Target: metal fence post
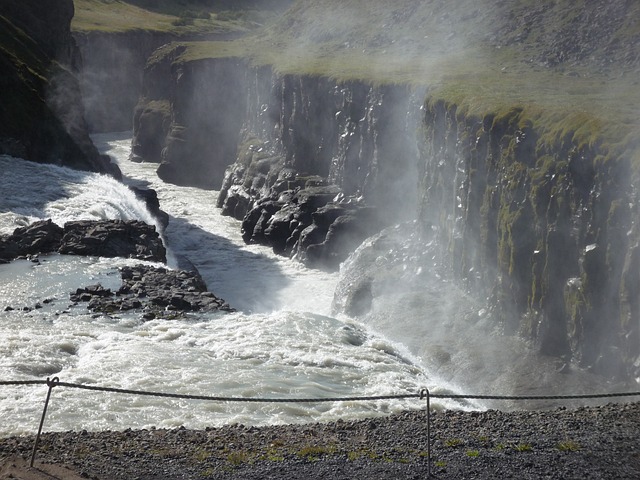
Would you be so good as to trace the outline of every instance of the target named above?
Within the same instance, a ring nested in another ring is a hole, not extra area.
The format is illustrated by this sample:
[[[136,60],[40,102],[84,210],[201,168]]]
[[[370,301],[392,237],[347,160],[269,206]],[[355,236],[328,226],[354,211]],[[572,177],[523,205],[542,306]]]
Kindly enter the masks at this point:
[[[420,398],[422,399],[426,397],[427,407],[427,456],[428,460],[427,469],[427,478],[431,478],[431,465],[432,461],[431,456],[431,436],[430,432],[431,428],[430,407],[430,396],[429,391],[426,387],[420,391]]]
[[[42,430],[51,394],[53,388],[59,383],[59,377],[55,377],[52,379],[47,378],[48,391],[43,410],[36,438],[34,444],[31,458],[30,463],[30,467],[33,467],[36,454],[39,443]]]

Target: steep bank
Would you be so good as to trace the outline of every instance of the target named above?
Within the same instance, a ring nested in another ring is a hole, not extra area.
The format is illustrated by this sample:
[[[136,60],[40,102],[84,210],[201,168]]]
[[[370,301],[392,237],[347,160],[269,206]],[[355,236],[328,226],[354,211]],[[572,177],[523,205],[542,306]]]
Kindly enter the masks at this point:
[[[352,16],[359,2],[349,2],[341,7],[329,2],[299,2],[258,42],[175,44],[155,53],[147,68],[144,91],[136,115],[134,147],[143,160],[160,161],[159,176],[168,181],[222,189],[220,207],[243,222],[245,241],[271,244],[276,251],[299,258],[311,266],[333,269],[366,237],[388,225],[415,218],[418,237],[434,231],[440,248],[437,261],[472,294],[488,301],[491,320],[504,334],[518,333],[543,352],[615,379],[638,376],[639,332],[637,192],[634,187],[639,156],[637,119],[638,89],[631,75],[640,60],[633,52],[639,35],[629,22],[639,14],[634,5],[619,1],[604,7],[585,1],[580,14],[563,1],[550,8],[529,9],[515,2],[470,16],[465,13],[465,3],[408,2]],[[413,27],[435,27],[428,41],[420,42]],[[370,25],[385,21],[383,35],[372,37],[362,25]],[[373,48],[372,55],[357,55],[356,47]],[[320,14],[330,7],[340,8],[329,19]],[[584,33],[576,45],[571,34],[578,28]],[[357,313],[368,315],[367,302]],[[224,177],[221,171],[236,158]],[[549,21],[559,30],[547,32]]]
[[[424,226],[437,225],[439,242],[449,256],[454,274],[469,290],[489,299],[496,319],[507,333],[519,333],[536,344],[542,353],[576,359],[582,367],[588,367],[610,378],[626,376],[636,370],[640,344],[638,309],[638,200],[634,182],[638,175],[630,158],[603,143],[603,139],[582,140],[580,133],[570,129],[551,136],[546,125],[539,125],[520,107],[502,113],[479,116],[460,114],[455,105],[439,101],[429,101],[425,104],[421,211],[420,220]]]
[[[79,56],[70,32],[70,25],[74,12],[73,2],[69,0],[59,2],[49,1],[33,1],[15,2],[4,0],[0,3],[0,63],[2,71],[2,87],[0,91],[0,153],[40,162],[54,163],[80,169],[117,174],[117,169],[110,164],[108,158],[102,158],[91,142],[84,118],[79,86],[76,76]]]

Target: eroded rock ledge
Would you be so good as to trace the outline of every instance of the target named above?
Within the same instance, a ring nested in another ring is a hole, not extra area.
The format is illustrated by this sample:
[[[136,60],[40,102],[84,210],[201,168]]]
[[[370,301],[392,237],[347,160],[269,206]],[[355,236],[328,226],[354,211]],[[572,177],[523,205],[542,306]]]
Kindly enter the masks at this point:
[[[166,262],[166,250],[159,235],[154,226],[135,220],[74,221],[68,222],[62,228],[49,220],[37,221],[29,226],[16,229],[12,235],[0,237],[0,261],[9,261],[19,257],[57,252],[62,254],[133,258],[141,260]]]

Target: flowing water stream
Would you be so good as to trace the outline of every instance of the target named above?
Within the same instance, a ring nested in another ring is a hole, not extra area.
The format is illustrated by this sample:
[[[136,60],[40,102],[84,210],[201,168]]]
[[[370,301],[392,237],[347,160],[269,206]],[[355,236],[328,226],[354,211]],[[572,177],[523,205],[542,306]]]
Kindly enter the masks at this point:
[[[139,261],[50,255],[35,261],[21,260],[0,266],[0,381],[40,380],[57,375],[61,381],[98,386],[209,396],[308,398],[406,394],[428,387],[435,392],[453,388],[433,373],[404,347],[351,318],[329,315],[338,275],[306,269],[294,261],[276,256],[266,247],[243,244],[238,221],[221,215],[215,206],[217,192],[164,184],[155,174],[156,165],[129,163],[130,133],[95,135],[94,142],[120,165],[128,183],[156,188],[162,207],[171,217],[163,238],[170,251],[169,264],[175,268],[178,258],[186,258],[198,268],[210,290],[239,311],[231,314],[191,314],[186,319],[144,321],[139,312],[109,316],[91,314],[84,305],[71,305],[69,293],[80,287],[98,283],[114,289],[120,285],[118,267]],[[45,426],[47,430],[96,430],[159,427],[203,428],[237,422],[249,425],[311,422],[379,415],[410,408],[425,408],[419,400],[351,401],[320,403],[233,403],[169,399],[57,388],[53,392]],[[0,156],[3,178],[0,193],[0,235],[46,217],[59,224],[78,219],[140,219],[153,224],[152,217],[126,186],[105,176]],[[0,435],[33,433],[37,428],[46,393],[45,386],[0,387]],[[480,404],[441,403],[450,408],[481,408]]]

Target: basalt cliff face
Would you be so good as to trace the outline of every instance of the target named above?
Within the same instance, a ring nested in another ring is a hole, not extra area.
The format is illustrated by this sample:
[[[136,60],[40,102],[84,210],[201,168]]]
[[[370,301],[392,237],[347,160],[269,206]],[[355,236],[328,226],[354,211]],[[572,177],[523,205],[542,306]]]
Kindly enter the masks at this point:
[[[313,267],[334,269],[369,235],[402,221],[414,220],[408,230],[436,232],[441,258],[450,274],[478,297],[487,299],[495,320],[504,333],[518,333],[533,342],[545,354],[576,360],[583,366],[611,377],[627,378],[637,374],[640,349],[640,260],[637,200],[631,161],[600,148],[600,142],[578,143],[570,131],[550,137],[542,127],[534,127],[520,109],[480,116],[458,111],[457,105],[435,100],[422,90],[401,85],[373,86],[364,82],[338,82],[319,76],[278,75],[268,67],[256,67],[239,58],[176,61],[182,50],[168,47],[148,64],[142,98],[135,113],[134,153],[145,160],[161,162],[158,173],[167,181],[221,189],[219,205],[225,213],[242,220],[244,240],[271,245],[276,252],[295,257]]]
[[[27,0],[18,2],[7,0],[1,0],[0,5],[0,66],[1,72],[0,87],[0,153],[35,161],[58,164],[80,169],[119,174],[118,168],[111,165],[108,158],[101,157],[89,138],[76,74],[79,56],[70,32],[70,23],[74,13],[73,0],[56,1],[52,0]]]
[[[415,136],[420,114],[421,93],[405,86],[372,87],[360,82],[339,84],[322,77],[277,75],[268,67],[253,68],[239,58],[174,63],[179,48],[157,53],[158,58],[148,66],[143,97],[136,110],[134,126],[133,153],[145,160],[161,162],[157,173],[166,181],[222,189],[218,204],[225,213],[242,220],[245,241],[270,244],[276,252],[297,257],[310,266],[333,269],[365,238],[387,224],[415,218],[417,191],[418,151]]]
[[[423,120],[420,220],[425,225],[436,225],[440,234],[440,244],[450,257],[453,272],[471,290],[487,297],[505,332],[517,332],[536,343],[543,353],[577,359],[581,365],[611,377],[622,376],[637,370],[640,346],[638,301],[640,292],[638,272],[638,201],[630,162],[624,156],[612,158],[597,144],[575,144],[571,130],[550,140],[523,118],[521,109],[514,109],[501,116],[470,117],[458,112],[455,105],[426,101]]]

